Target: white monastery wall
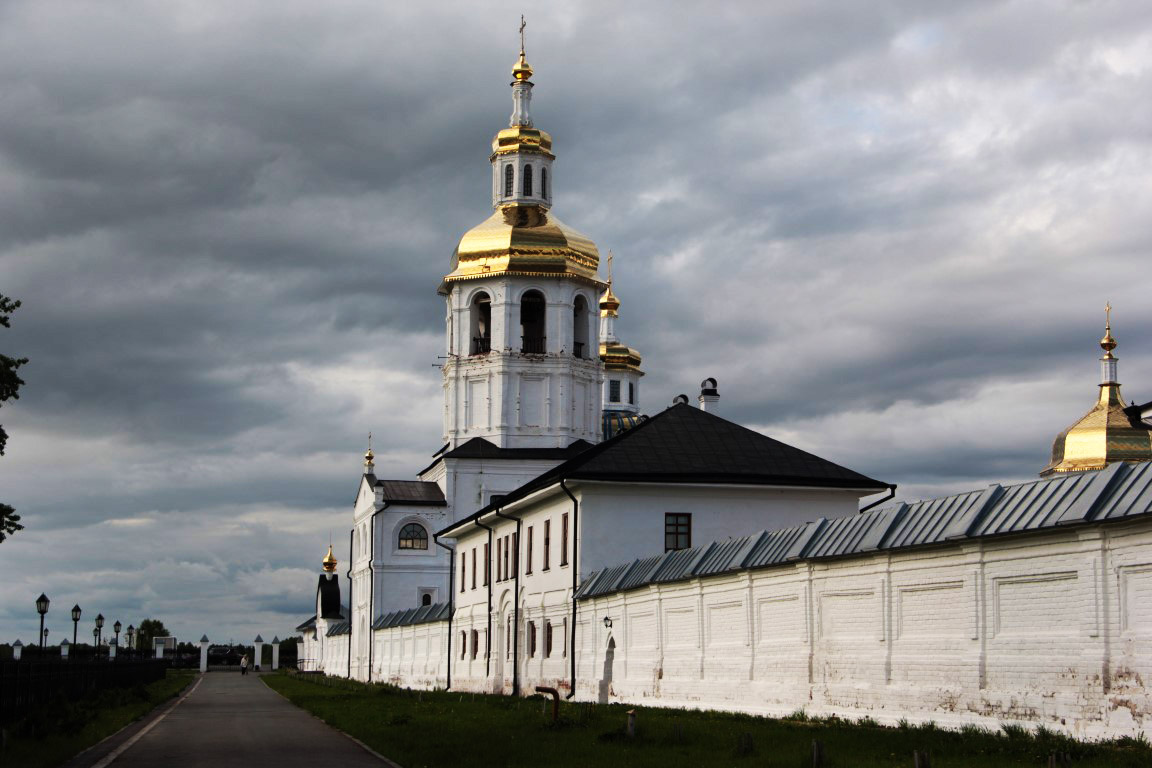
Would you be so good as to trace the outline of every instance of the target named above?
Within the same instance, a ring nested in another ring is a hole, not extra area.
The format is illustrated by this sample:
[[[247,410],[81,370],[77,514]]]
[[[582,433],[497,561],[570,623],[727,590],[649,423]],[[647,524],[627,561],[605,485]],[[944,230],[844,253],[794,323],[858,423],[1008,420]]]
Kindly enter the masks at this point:
[[[440,621],[428,623],[375,630],[373,636],[372,682],[387,682],[412,688],[427,689],[444,688],[447,681],[447,661],[448,621]]]

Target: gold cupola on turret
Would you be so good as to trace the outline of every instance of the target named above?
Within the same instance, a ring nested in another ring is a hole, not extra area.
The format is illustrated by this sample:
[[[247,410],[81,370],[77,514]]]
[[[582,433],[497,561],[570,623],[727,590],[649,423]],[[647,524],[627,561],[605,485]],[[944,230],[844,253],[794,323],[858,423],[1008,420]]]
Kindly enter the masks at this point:
[[[508,127],[499,131],[493,140],[491,154],[493,215],[461,237],[452,259],[452,268],[440,287],[441,294],[447,294],[452,283],[501,275],[572,278],[588,284],[598,285],[599,252],[592,240],[558,220],[552,213],[552,136],[534,126],[530,110],[533,70],[526,60],[522,18],[520,53],[512,71],[513,110]]]
[[[324,572],[328,573],[332,573],[336,571],[338,564],[338,560],[334,557],[332,544],[330,544],[327,553],[322,561],[322,567]]]
[[[1108,464],[1119,461],[1152,461],[1152,427],[1142,420],[1142,414],[1150,404],[1125,406],[1117,376],[1117,359],[1112,352],[1117,346],[1110,324],[1110,304],[1106,308],[1106,331],[1099,343],[1105,354],[1100,358],[1102,377],[1097,404],[1075,423],[1060,433],[1054,441],[1051,461],[1040,474],[1043,478],[1055,474],[1103,469]]]

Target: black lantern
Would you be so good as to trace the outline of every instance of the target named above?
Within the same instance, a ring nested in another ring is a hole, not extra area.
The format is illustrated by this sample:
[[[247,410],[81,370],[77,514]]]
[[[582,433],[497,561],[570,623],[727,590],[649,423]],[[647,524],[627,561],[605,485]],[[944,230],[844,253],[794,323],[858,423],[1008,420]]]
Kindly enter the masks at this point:
[[[104,627],[105,620],[102,614],[98,614],[95,620],[95,625],[97,632],[97,644],[101,636],[100,630]]]
[[[75,645],[77,640],[77,635],[78,623],[80,619],[82,611],[77,603],[72,609],[71,613],[71,617],[74,623],[74,630],[73,645]]]
[[[40,616],[40,646],[42,650],[44,646],[44,617],[49,608],[50,600],[43,592],[35,601],[36,609]]]
[[[135,649],[135,636],[136,630],[134,626],[130,624],[127,629],[126,632],[128,647],[129,652]]]
[[[120,633],[122,626],[121,621],[116,621],[113,626],[113,628],[115,635],[115,644],[118,648],[118,637]]]
[[[612,619],[606,615],[603,620],[604,625],[606,629],[613,627]]]

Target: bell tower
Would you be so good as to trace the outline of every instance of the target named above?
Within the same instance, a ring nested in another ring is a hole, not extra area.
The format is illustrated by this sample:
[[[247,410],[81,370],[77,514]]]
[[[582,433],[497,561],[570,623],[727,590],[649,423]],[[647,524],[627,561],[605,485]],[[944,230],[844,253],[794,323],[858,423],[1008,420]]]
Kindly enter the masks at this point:
[[[502,448],[563,448],[578,440],[597,441],[600,427],[602,366],[598,352],[597,299],[602,285],[597,276],[600,255],[593,241],[559,221],[551,211],[553,190],[552,136],[534,126],[531,110],[533,70],[526,61],[521,20],[521,50],[512,71],[513,110],[509,126],[497,133],[492,143],[492,216],[462,236],[439,291],[446,301],[446,361],[443,367],[444,405],[444,439],[450,449],[478,436]]]

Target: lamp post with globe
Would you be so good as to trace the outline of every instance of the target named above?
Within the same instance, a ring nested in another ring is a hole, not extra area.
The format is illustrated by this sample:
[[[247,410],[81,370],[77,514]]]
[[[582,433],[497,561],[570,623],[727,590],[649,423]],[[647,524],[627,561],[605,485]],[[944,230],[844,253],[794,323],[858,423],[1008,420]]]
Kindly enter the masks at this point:
[[[44,629],[44,618],[49,608],[50,600],[46,595],[42,593],[35,602],[36,608],[40,616],[40,647],[43,651],[45,634]]]
[[[73,645],[75,645],[77,641],[77,637],[78,623],[81,617],[82,610],[78,604],[75,604],[71,611],[71,615],[74,625]]]

